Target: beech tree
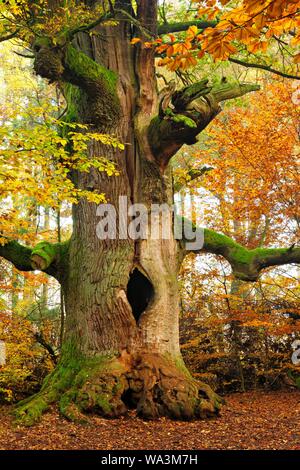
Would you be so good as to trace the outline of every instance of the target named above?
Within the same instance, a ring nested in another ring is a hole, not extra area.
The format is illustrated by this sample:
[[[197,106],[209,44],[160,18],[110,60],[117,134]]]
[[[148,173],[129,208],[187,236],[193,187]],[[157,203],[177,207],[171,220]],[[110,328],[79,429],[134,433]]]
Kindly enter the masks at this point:
[[[64,340],[59,364],[45,381],[40,392],[17,407],[17,416],[25,424],[33,424],[52,403],[57,402],[62,413],[70,419],[80,419],[83,412],[95,412],[108,417],[117,417],[133,406],[145,418],[164,416],[180,419],[204,418],[218,413],[222,400],[208,386],[193,379],[184,365],[179,348],[179,299],[177,277],[182,261],[189,251],[186,237],[176,237],[171,229],[169,239],[135,239],[130,238],[102,239],[97,236],[97,204],[84,196],[73,207],[73,234],[69,241],[53,244],[43,242],[32,248],[7,238],[0,248],[0,255],[22,271],[40,270],[60,281],[64,293],[66,316]],[[34,56],[34,66],[36,73],[52,82],[57,82],[63,91],[68,107],[63,119],[67,123],[88,124],[96,133],[113,135],[126,146],[124,151],[118,146],[108,146],[94,139],[88,147],[88,157],[94,160],[102,156],[116,165],[120,174],[110,176],[93,165],[88,171],[73,170],[72,182],[79,190],[105,194],[107,201],[114,206],[120,219],[125,216],[119,210],[119,196],[126,196],[130,202],[144,204],[150,213],[152,204],[173,204],[173,187],[170,160],[185,144],[192,145],[199,134],[221,110],[221,103],[259,89],[255,83],[222,83],[212,86],[207,78],[176,90],[171,82],[162,95],[158,94],[155,61],[161,43],[159,35],[188,31],[181,43],[191,43],[191,50],[198,53],[192,44],[198,40],[193,22],[173,23],[158,23],[158,0],[69,1],[7,1],[12,10],[4,15],[2,41],[16,37],[26,42]],[[204,228],[204,244],[193,251],[221,255],[230,263],[234,277],[246,281],[255,281],[263,268],[300,261],[300,247],[247,249],[228,237]],[[184,53],[178,48],[171,66],[184,68],[195,60],[189,53],[177,61],[176,55]],[[195,21],[196,26],[210,31],[219,24],[217,19],[213,21]],[[163,216],[174,226],[175,218],[171,211]],[[235,51],[225,44],[226,57]],[[204,40],[209,53],[209,37]],[[177,40],[172,36],[171,45]]]

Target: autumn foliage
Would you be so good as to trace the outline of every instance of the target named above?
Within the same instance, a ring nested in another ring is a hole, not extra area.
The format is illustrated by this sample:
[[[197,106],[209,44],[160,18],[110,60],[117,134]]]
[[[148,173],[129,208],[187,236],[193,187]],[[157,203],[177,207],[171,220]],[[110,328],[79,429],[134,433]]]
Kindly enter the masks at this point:
[[[194,196],[194,205],[199,199],[203,207],[203,217],[205,226],[212,226],[250,248],[255,248],[262,245],[275,245],[279,241],[288,240],[295,243],[299,240],[299,190],[300,181],[299,164],[299,107],[295,101],[295,90],[291,82],[277,80],[263,82],[262,90],[249,98],[247,102],[230,108],[208,128],[206,135],[201,139],[199,152],[188,158],[187,152],[179,158],[179,165],[174,171],[181,182],[185,180]],[[252,285],[233,280],[227,265],[221,258],[215,262],[208,255],[205,260],[190,259],[183,269],[182,293],[183,297],[182,338],[184,356],[198,376],[225,390],[240,390],[262,386],[271,387],[292,386],[298,384],[299,368],[292,363],[293,343],[299,336],[300,329],[299,290],[299,270],[296,266],[292,273],[284,269],[271,270],[263,275],[260,281]],[[208,169],[201,177],[191,180],[187,161],[193,162],[194,169],[204,164]]]
[[[158,62],[158,66],[165,66],[171,71],[179,70],[184,71],[196,65],[206,54],[216,61],[233,60],[242,60],[246,66],[253,61],[259,66],[268,70],[272,65],[274,53],[285,51],[290,56],[290,60],[285,68],[286,73],[294,74],[298,69],[297,65],[300,60],[300,54],[298,50],[300,42],[300,27],[299,4],[297,0],[292,1],[272,0],[246,0],[239,2],[210,0],[203,2],[193,0],[192,5],[196,7],[197,13],[194,17],[194,23],[178,34],[169,33],[152,41],[144,41],[144,48],[155,47],[156,53],[162,56]],[[142,40],[136,36],[132,41],[134,45]],[[193,19],[189,18],[190,23],[193,23]]]

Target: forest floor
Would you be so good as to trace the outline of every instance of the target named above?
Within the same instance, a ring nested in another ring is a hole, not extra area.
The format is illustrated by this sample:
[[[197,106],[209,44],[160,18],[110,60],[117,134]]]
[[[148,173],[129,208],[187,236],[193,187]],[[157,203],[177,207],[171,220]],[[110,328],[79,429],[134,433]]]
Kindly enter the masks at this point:
[[[281,392],[258,392],[236,393],[226,397],[226,404],[223,408],[219,418],[206,421],[176,422],[166,419],[161,419],[157,421],[147,421],[137,418],[132,414],[120,419],[106,420],[99,417],[92,417],[88,425],[80,425],[69,422],[59,416],[55,409],[45,414],[41,422],[31,428],[17,427],[13,424],[9,406],[0,408],[0,450],[47,449],[87,449],[110,450],[157,449],[161,450],[208,449],[289,449],[300,450],[300,392]]]

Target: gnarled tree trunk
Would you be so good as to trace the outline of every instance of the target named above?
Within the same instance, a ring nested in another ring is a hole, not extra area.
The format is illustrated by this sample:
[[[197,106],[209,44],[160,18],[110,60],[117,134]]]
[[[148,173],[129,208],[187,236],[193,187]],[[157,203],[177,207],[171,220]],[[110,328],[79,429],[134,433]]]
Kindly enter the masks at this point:
[[[219,408],[220,400],[207,386],[198,384],[190,375],[184,365],[179,348],[179,307],[177,275],[182,260],[179,244],[170,232],[170,238],[163,240],[99,239],[96,230],[99,219],[96,205],[83,200],[73,208],[73,234],[69,244],[61,280],[64,292],[66,315],[66,327],[61,361],[57,368],[46,381],[40,393],[27,403],[21,404],[17,412],[24,422],[30,424],[51,402],[58,401],[62,412],[72,419],[78,418],[81,412],[96,412],[109,417],[118,416],[134,405],[142,416],[150,418],[165,415],[176,418],[204,417],[216,413]],[[118,218],[128,215],[119,213],[119,196],[127,196],[128,204],[143,203],[150,210],[152,204],[173,204],[172,183],[171,174],[155,159],[147,135],[150,120],[158,114],[158,104],[153,51],[143,47],[133,48],[130,44],[133,28],[122,20],[118,26],[100,28],[106,39],[80,34],[69,48],[52,57],[48,45],[36,43],[36,71],[46,77],[58,80],[62,69],[65,93],[68,98],[69,108],[80,122],[91,124],[96,132],[115,134],[125,145],[125,153],[94,142],[90,147],[90,158],[103,155],[116,163],[121,175],[112,177],[93,169],[88,173],[73,175],[79,188],[105,193],[108,202],[116,207]],[[141,1],[138,12],[139,18],[155,34],[156,22],[156,2]],[[101,76],[102,71],[95,64],[99,64],[106,69]],[[92,73],[92,66],[99,77]]]

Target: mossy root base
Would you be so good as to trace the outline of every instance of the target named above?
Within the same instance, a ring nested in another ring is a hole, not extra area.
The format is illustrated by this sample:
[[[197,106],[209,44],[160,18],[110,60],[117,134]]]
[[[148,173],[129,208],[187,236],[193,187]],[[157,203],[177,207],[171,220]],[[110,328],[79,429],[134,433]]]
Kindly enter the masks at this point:
[[[164,416],[174,419],[190,420],[196,418],[204,419],[218,414],[223,400],[207,385],[194,380],[188,373],[184,366],[157,354],[143,354],[133,359],[129,354],[126,358],[110,359],[93,359],[85,362],[81,362],[80,367],[67,367],[62,363],[47,378],[40,392],[34,396],[18,404],[15,410],[16,419],[19,424],[29,426],[37,422],[50,405],[57,403],[63,416],[75,422],[83,422],[87,420],[87,415],[92,413],[109,418],[115,418],[125,414],[130,409],[136,409],[138,416],[148,419],[152,419]]]

